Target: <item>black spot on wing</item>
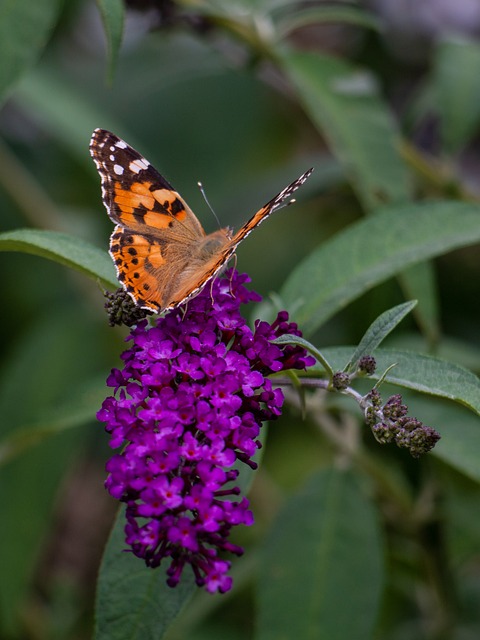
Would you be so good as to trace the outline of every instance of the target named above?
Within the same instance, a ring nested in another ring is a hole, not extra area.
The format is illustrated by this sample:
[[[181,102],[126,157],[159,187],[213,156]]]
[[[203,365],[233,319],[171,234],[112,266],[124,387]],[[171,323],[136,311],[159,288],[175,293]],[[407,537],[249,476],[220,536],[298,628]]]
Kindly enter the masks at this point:
[[[176,216],[179,212],[184,211],[185,208],[183,203],[177,198],[172,202],[170,204],[169,209],[170,213],[174,216]]]
[[[144,222],[145,216],[148,211],[148,209],[142,204],[138,204],[133,211],[133,216],[136,223],[143,226]]]

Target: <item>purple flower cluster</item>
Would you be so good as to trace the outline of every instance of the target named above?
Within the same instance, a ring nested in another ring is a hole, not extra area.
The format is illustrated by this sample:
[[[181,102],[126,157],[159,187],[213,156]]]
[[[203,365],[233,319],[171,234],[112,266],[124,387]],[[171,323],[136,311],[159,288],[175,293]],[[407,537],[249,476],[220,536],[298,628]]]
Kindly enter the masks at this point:
[[[315,362],[302,348],[292,345],[275,345],[270,341],[285,334],[301,335],[296,325],[288,322],[288,313],[280,312],[273,324],[257,321],[252,332],[239,312],[240,304],[260,300],[259,295],[244,288],[249,278],[232,270],[209,286],[186,305],[156,320],[152,327],[142,320],[130,333],[132,345],[122,356],[124,367],[112,371],[106,383],[116,391],[103,404],[98,416],[111,436],[110,446],[124,448],[107,462],[106,486],[111,495],[127,504],[126,541],[136,556],[143,558],[148,566],[157,567],[165,557],[170,560],[167,583],[173,587],[179,583],[185,564],[191,564],[197,584],[212,592],[227,592],[233,581],[227,574],[231,563],[219,557],[219,551],[241,555],[244,549],[227,541],[234,525],[254,523],[248,501],[233,483],[240,472],[232,467],[237,460],[256,468],[252,458],[260,445],[258,438],[262,422],[280,416],[283,399],[282,391],[273,387],[269,374],[288,369],[303,369]]]

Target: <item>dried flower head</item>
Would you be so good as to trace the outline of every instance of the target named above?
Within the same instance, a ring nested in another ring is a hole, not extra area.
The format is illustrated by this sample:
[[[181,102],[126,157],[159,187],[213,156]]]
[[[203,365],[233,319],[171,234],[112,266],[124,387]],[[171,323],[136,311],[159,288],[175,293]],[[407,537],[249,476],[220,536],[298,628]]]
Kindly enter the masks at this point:
[[[417,458],[431,450],[442,436],[434,429],[425,425],[417,419],[407,415],[408,407],[402,403],[402,396],[398,394],[392,395],[383,406],[380,395],[377,389],[373,389],[366,397],[367,401],[365,412],[366,421],[378,442],[385,444],[395,442],[399,448],[407,448],[413,458]]]

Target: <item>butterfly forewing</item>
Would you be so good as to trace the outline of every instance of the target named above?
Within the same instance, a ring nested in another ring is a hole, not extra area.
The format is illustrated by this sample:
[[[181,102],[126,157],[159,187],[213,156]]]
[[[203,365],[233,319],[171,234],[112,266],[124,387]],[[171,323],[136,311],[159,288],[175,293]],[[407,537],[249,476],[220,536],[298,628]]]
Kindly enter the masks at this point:
[[[231,241],[235,248],[244,238],[250,234],[252,230],[265,220],[269,215],[284,205],[285,201],[289,199],[294,192],[306,181],[313,171],[313,168],[311,168],[290,184],[255,213],[249,221],[243,225],[233,237]]]
[[[116,223],[134,232],[154,234],[158,232],[160,236],[167,230],[172,241],[185,242],[205,235],[203,228],[187,204],[150,162],[117,136],[103,129],[96,129],[92,137],[90,150],[102,180],[102,188],[103,200],[111,219]]]

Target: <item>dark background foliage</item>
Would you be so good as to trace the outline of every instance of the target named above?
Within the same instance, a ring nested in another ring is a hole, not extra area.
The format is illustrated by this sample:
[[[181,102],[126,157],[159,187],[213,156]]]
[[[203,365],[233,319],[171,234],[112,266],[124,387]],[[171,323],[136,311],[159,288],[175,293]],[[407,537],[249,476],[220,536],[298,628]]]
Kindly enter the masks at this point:
[[[316,171],[298,193],[297,204],[274,215],[238,248],[238,268],[252,276],[252,285],[269,302],[252,315],[269,314],[270,294],[288,307],[317,347],[355,344],[378,314],[406,299],[419,298],[417,309],[389,339],[389,347],[431,353],[478,372],[480,365],[478,310],[480,263],[478,259],[480,74],[480,10],[475,2],[380,0],[368,2],[283,2],[272,0],[127,2],[122,40],[123,5],[117,0],[17,2],[0,8],[0,90],[5,100],[0,116],[0,231],[28,228],[66,233],[105,251],[112,226],[101,203],[98,177],[87,148],[94,127],[109,128],[144,154],[184,196],[209,232],[217,226],[197,187],[200,179],[222,225],[237,228],[262,204],[311,165]],[[311,399],[304,423],[294,394],[282,420],[270,425],[264,460],[250,493],[257,525],[238,534],[248,553],[234,566],[235,588],[227,597],[196,595],[169,633],[169,638],[280,638],[307,637],[301,620],[314,620],[314,638],[467,639],[480,637],[479,418],[458,403],[412,394],[407,396],[411,411],[444,435],[434,454],[419,462],[375,442],[352,403],[336,395]],[[118,365],[125,332],[107,327],[101,288],[94,280],[34,253],[35,242],[20,243],[0,235],[3,310],[0,403],[0,638],[88,638],[92,636],[95,580],[116,507],[102,489],[108,440],[94,417],[106,393],[104,381],[111,367]],[[123,573],[107,573],[98,591],[97,638],[159,637],[191,593],[188,583],[149,613],[148,633],[124,623],[118,602],[137,619],[145,603],[128,583],[115,606],[112,594]],[[382,207],[405,207],[389,213],[414,221],[423,217],[418,203],[434,207],[440,202],[451,226],[437,227],[440,208],[408,244],[403,236],[389,237],[379,218],[378,252],[384,247],[388,255],[369,272],[363,265],[372,252],[370,223]],[[411,361],[411,387],[478,407],[478,390],[456,370],[446,369],[435,390],[417,361]],[[299,270],[305,258],[337,238],[328,261],[323,253]]]

